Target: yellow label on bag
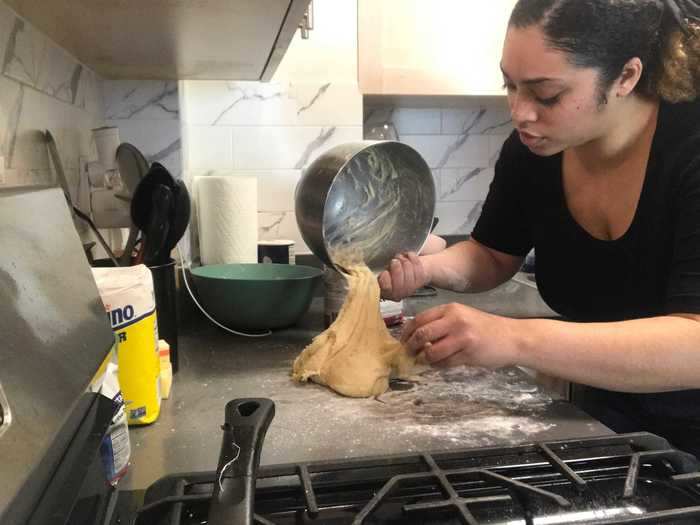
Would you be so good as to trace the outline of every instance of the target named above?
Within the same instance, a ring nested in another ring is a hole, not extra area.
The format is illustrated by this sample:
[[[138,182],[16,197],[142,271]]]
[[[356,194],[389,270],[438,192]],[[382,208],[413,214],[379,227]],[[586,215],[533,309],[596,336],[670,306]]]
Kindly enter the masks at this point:
[[[160,365],[158,352],[149,350],[157,343],[156,310],[152,310],[141,317],[113,327],[118,343],[119,380],[125,403],[129,425],[151,423],[158,418],[160,407],[159,376],[160,372]],[[115,319],[111,311],[110,318]]]
[[[139,425],[153,423],[159,416],[161,398],[160,393],[160,365],[157,342],[158,336],[152,276],[147,267],[141,265],[132,267],[112,268],[94,268],[93,273],[117,341],[118,377],[126,409],[128,425]]]

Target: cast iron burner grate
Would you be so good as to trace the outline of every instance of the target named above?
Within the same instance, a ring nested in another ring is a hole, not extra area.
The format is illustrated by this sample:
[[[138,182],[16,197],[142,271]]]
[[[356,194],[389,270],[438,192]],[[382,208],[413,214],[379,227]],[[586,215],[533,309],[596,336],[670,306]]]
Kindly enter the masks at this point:
[[[548,525],[582,523],[599,525],[657,523],[685,524],[700,523],[700,465],[694,456],[672,449],[667,441],[652,434],[638,433],[623,435],[522,445],[376,458],[261,467],[256,481],[255,522],[262,525],[305,524],[396,524],[401,523],[491,525]],[[214,484],[215,472],[170,475],[153,484],[146,492],[144,505],[139,511],[134,525],[186,525],[206,523],[208,507]]]

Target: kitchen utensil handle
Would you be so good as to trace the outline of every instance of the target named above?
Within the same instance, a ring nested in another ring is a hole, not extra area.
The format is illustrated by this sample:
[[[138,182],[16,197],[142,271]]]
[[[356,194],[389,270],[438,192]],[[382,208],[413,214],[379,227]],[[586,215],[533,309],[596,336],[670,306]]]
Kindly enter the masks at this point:
[[[129,229],[129,233],[127,241],[125,246],[124,251],[119,260],[120,264],[124,266],[128,266],[131,265],[132,259],[132,254],[138,238],[139,231],[137,227],[132,224]]]
[[[154,188],[152,195],[152,207],[150,211],[149,223],[145,232],[144,259],[144,264],[151,266],[159,264],[164,245],[169,231],[169,220],[173,197],[171,189],[165,185],[159,184]]]
[[[209,525],[240,524],[253,524],[254,510],[255,482],[264,438],[275,412],[274,404],[271,400],[262,398],[245,398],[232,400],[227,404],[222,444],[213,496],[210,504],[208,520]]]
[[[100,244],[112,262],[116,267],[120,266],[112,251],[104,240],[91,218],[80,210],[73,204],[69,187],[55,141],[50,131],[46,130],[44,134],[50,156],[55,168],[59,184],[63,191],[69,207],[75,214],[89,225]]]
[[[76,215],[87,223],[90,227],[95,235],[101,246],[103,248],[115,267],[119,267],[120,265],[110,248],[98,230],[91,218],[73,205],[73,210]]]
[[[191,205],[189,193],[185,184],[182,180],[178,180],[173,189],[174,199],[173,197],[172,220],[164,248],[164,253],[169,256],[170,252],[175,248],[185,232],[189,223],[191,212]]]

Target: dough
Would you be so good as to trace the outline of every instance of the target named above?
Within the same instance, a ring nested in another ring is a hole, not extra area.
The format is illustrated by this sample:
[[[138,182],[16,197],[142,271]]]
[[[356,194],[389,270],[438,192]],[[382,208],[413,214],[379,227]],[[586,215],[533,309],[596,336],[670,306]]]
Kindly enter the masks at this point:
[[[380,290],[375,275],[364,264],[347,268],[348,294],[337,318],[328,329],[316,337],[294,361],[292,375],[293,379],[300,382],[311,380],[317,383],[326,385],[340,394],[351,397],[368,397],[383,394],[388,388],[390,375],[394,372],[397,377],[407,377],[414,365],[414,358],[410,357],[401,343],[391,336],[382,319],[379,306]]]

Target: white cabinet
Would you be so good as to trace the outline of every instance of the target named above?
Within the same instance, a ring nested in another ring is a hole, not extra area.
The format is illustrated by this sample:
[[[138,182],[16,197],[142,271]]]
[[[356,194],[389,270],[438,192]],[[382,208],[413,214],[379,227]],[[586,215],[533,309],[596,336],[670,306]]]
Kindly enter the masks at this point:
[[[310,0],[5,0],[17,13],[103,77],[110,79],[205,79],[221,80],[269,80],[280,62],[303,16]]]
[[[504,38],[509,17],[516,0],[490,0],[483,2],[472,0],[358,0],[358,68],[360,88],[364,94],[411,95],[504,95],[503,82],[499,66]]]

